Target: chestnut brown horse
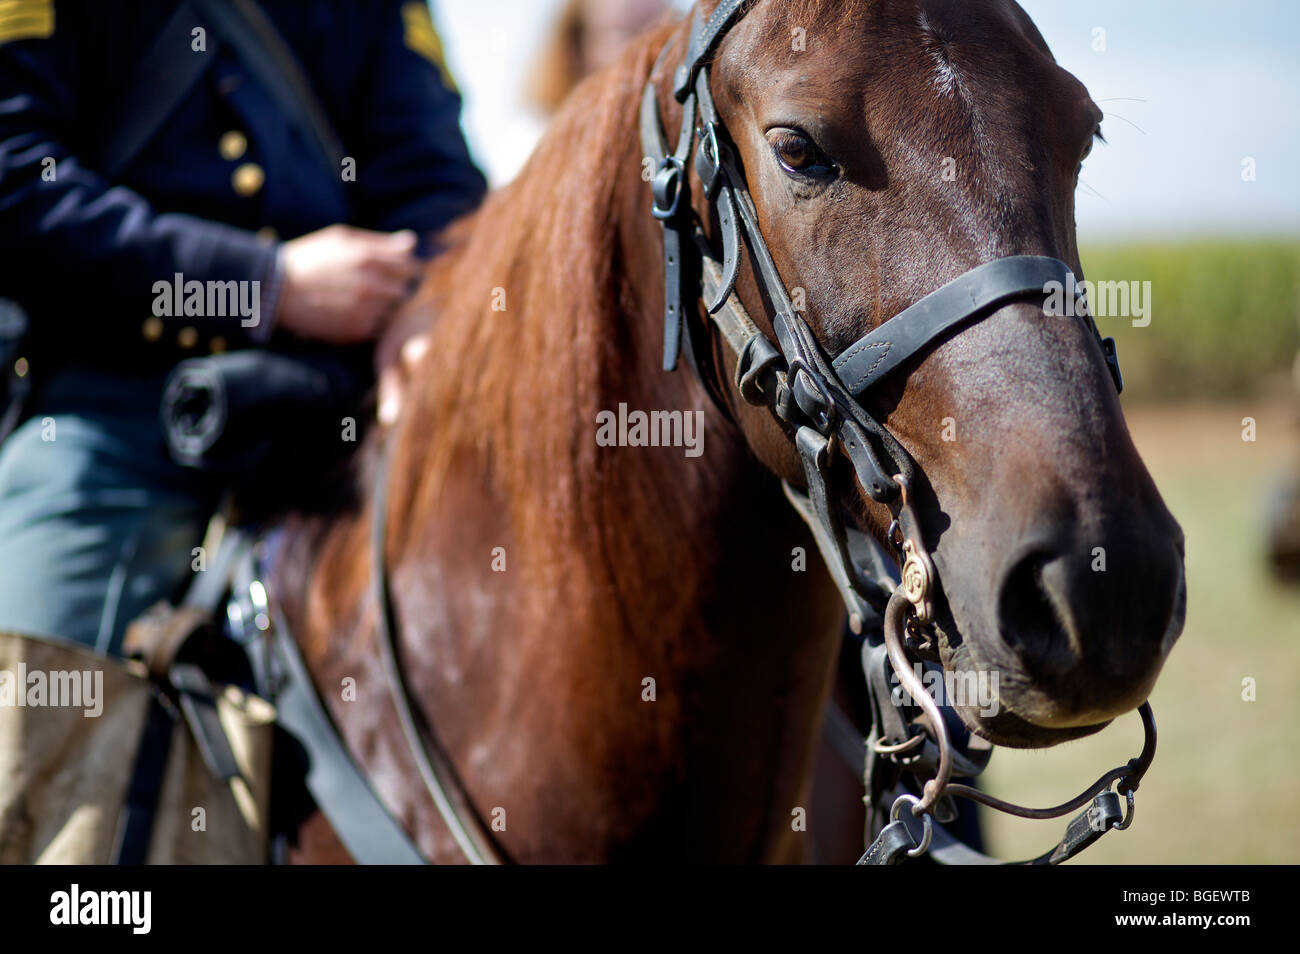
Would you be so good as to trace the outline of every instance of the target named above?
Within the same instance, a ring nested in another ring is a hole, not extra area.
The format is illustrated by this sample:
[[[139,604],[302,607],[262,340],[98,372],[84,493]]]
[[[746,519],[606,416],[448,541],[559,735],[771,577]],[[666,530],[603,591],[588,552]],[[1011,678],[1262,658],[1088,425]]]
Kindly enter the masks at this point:
[[[728,421],[688,370],[661,371],[664,262],[637,130],[638,99],[648,78],[658,85],[666,129],[680,122],[671,73],[690,40],[685,23],[636,42],[616,66],[579,87],[519,177],[452,230],[415,306],[429,314],[432,342],[395,427],[369,441],[363,464],[392,442],[387,554],[408,682],[482,818],[504,857],[519,862],[595,862],[660,859],[773,863],[808,858],[810,834],[791,822],[809,803],[811,769],[840,644],[843,607],[779,481],[804,481],[787,432],[727,385]],[[1044,255],[1079,269],[1072,204],[1078,171],[1102,116],[1080,83],[1057,65],[1028,16],[1011,0],[758,0],[719,47],[711,84],[782,278],[806,297],[804,316],[831,354],[968,268],[1004,255]],[[925,538],[944,584],[936,619],[945,664],[1000,672],[1000,713],[958,709],[971,728],[999,745],[1044,746],[1092,733],[1145,700],[1182,625],[1182,537],[1132,444],[1101,353],[1082,324],[1047,320],[1039,305],[1012,304],[921,355],[865,401],[918,463],[916,496]],[[430,860],[463,860],[423,787],[395,719],[378,659],[367,543],[370,497],[354,512],[290,527],[291,553],[275,583],[322,695],[355,758]],[[597,431],[619,409],[700,415],[703,453],[678,446],[605,446]],[[302,830],[302,860],[337,859],[337,846],[317,819]],[[749,313],[771,335],[765,304],[747,260],[736,288]],[[851,502],[861,524],[883,540],[890,514],[857,490]],[[716,228],[697,183],[693,193],[702,221]],[[344,701],[338,686],[353,677],[357,701]],[[714,335],[717,366],[734,361]]]

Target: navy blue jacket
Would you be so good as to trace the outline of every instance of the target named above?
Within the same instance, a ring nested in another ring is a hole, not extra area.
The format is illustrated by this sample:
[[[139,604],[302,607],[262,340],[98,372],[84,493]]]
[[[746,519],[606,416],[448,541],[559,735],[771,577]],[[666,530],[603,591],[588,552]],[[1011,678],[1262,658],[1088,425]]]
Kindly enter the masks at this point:
[[[486,187],[469,154],[459,127],[460,100],[442,62],[440,46],[423,0],[263,0],[262,6],[298,59],[355,167],[355,182],[332,176],[237,57],[208,31],[205,72],[156,136],[112,182],[95,170],[109,136],[116,104],[131,90],[133,71],[175,10],[175,0],[10,0],[0,6],[0,297],[17,300],[28,313],[40,348],[110,365],[164,367],[181,357],[262,343],[237,317],[156,318],[154,284],[181,272],[186,280],[271,282],[278,242],[338,222],[383,231],[410,229],[429,236],[478,204]]]

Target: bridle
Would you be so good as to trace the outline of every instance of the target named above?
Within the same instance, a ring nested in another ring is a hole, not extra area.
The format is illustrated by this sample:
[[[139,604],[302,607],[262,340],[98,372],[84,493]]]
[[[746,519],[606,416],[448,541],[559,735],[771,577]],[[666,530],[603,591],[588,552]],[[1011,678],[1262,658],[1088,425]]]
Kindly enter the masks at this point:
[[[723,0],[706,22],[697,7],[687,57],[676,74],[675,95],[684,109],[677,147],[670,154],[659,116],[657,89],[647,83],[639,122],[644,152],[655,163],[653,215],[663,224],[666,302],[663,369],[673,371],[681,353],[725,415],[726,405],[699,358],[710,352],[695,340],[699,323],[686,322],[700,298],[737,359],[735,382],[745,402],[766,407],[792,436],[807,479],[805,491],[786,484],[786,495],[810,527],[858,632],[881,628],[884,636],[864,643],[864,664],[875,717],[866,760],[869,838],[878,805],[888,805],[888,819],[859,864],[893,864],[928,853],[937,861],[995,863],[951,839],[939,825],[955,814],[950,796],[964,797],[1021,817],[1053,818],[1092,804],[1073,820],[1055,849],[1028,863],[1058,863],[1076,854],[1106,831],[1127,828],[1133,817],[1133,794],[1155,755],[1155,727],[1149,704],[1140,707],[1146,739],[1140,757],[1108,772],[1073,800],[1048,809],[1025,809],[951,780],[955,766],[965,775],[979,774],[989,749],[956,744],[944,714],[908,664],[908,654],[935,663],[931,626],[937,580],[911,499],[915,465],[900,443],[858,403],[862,395],[944,334],[987,316],[1006,303],[1043,298],[1049,282],[1076,289],[1069,267],[1059,260],[1034,256],[1005,257],[979,266],[923,298],[830,360],[795,307],[759,228],[757,212],[710,92],[708,60],[755,0]],[[474,864],[507,861],[476,811],[432,727],[422,721],[401,663],[396,618],[385,559],[391,441],[378,469],[371,513],[372,580],[380,654],[402,731],[431,799],[465,857]],[[845,519],[831,487],[831,463],[837,453],[847,457],[862,488],[892,513],[888,541],[902,570],[896,584],[883,549]],[[774,344],[754,323],[734,292],[743,242],[771,307]],[[719,263],[693,213],[687,168],[691,159],[721,226],[723,257]],[[388,832],[394,857],[418,860],[419,854],[371,796],[375,807],[360,835]],[[1122,386],[1113,339],[1102,339],[1082,298],[1075,305],[1099,343],[1118,391]],[[915,702],[908,707],[889,702],[889,669]],[[899,817],[903,806],[911,806],[910,820]]]
[[[759,227],[757,211],[711,93],[709,63],[729,30],[751,9],[755,0],[723,0],[706,21],[697,6],[686,56],[674,77],[674,96],[683,109],[676,147],[670,153],[653,78],[644,89],[639,120],[643,152],[654,163],[652,215],[662,223],[665,277],[664,370],[673,372],[681,354],[723,413],[728,413],[705,361],[711,359],[711,343],[697,339],[708,327],[689,320],[700,301],[737,359],[734,380],[744,402],[767,408],[792,439],[804,471],[806,490],[785,484],[786,495],[808,524],[848,610],[854,632],[883,628],[883,643],[864,645],[864,659],[875,717],[866,768],[871,817],[883,799],[890,817],[859,863],[892,864],[929,852],[940,823],[956,816],[949,796],[961,796],[1021,817],[1052,818],[1092,805],[1072,822],[1056,848],[1030,863],[1060,863],[1112,828],[1126,829],[1133,819],[1133,794],[1155,754],[1155,726],[1149,703],[1140,707],[1146,740],[1141,756],[1107,773],[1073,800],[1048,809],[1026,809],[951,781],[956,764],[961,774],[976,775],[988,760],[988,746],[955,747],[945,716],[912,668],[909,656],[937,662],[932,626],[937,574],[924,543],[911,496],[916,466],[902,445],[859,402],[864,395],[948,332],[959,331],[1015,301],[1044,301],[1049,287],[1078,288],[1068,264],[1053,258],[1026,255],[1000,258],[970,270],[881,324],[831,359],[793,303]],[[833,487],[832,462],[839,454],[847,459],[862,490],[892,513],[888,542],[902,573],[896,584],[885,555],[873,541],[846,521]],[[751,319],[734,290],[745,247],[769,309],[775,343]],[[719,263],[692,206],[689,167],[692,159],[705,196],[718,221],[723,257]],[[1083,297],[1074,303],[1101,349],[1118,392],[1123,386],[1114,341],[1101,336]],[[958,845],[931,851],[936,860],[993,861]],[[895,707],[888,699],[888,668],[915,702],[911,707]],[[922,826],[921,842],[899,812],[906,805]],[[658,59],[656,75],[674,44],[670,41]]]

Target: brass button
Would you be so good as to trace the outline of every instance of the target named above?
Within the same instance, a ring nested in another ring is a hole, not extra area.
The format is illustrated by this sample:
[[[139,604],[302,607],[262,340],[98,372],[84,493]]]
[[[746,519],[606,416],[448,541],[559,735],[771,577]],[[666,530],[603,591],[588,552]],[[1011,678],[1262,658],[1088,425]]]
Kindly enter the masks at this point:
[[[229,161],[233,161],[242,157],[247,150],[248,142],[246,135],[238,130],[233,130],[227,132],[220,137],[218,145],[219,152],[222,158]]]
[[[232,174],[232,184],[236,193],[243,197],[250,197],[254,195],[263,187],[265,180],[265,173],[261,166],[254,163],[244,163],[237,167]]]
[[[227,349],[227,342],[222,336],[217,336],[212,338],[209,344],[209,351],[213,354],[219,354],[224,353]]]
[[[163,321],[159,318],[155,316],[147,319],[142,326],[142,336],[149,341],[158,341],[162,336],[164,329]]]
[[[277,241],[279,237],[277,230],[271,226],[266,226],[257,230],[256,235],[258,239],[266,243],[271,243]]]
[[[178,332],[177,339],[178,346],[184,349],[190,349],[194,347],[198,339],[198,332],[192,327],[184,327]]]
[[[14,372],[17,377],[22,378],[28,374],[29,370],[29,361],[24,357],[19,357],[14,364]]]

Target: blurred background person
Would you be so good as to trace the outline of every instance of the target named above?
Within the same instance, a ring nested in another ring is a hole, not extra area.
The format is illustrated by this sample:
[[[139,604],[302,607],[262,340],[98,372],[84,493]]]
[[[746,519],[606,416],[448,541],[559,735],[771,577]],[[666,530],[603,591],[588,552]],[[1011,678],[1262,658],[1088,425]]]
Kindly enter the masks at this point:
[[[1267,554],[1274,574],[1280,581],[1293,585],[1300,585],[1300,354],[1297,354],[1292,371],[1292,384],[1295,420],[1293,424],[1296,448],[1291,460],[1286,464],[1269,499],[1267,513]],[[1300,325],[1300,309],[1297,309],[1296,322]]]
[[[457,0],[433,0],[436,19],[447,38],[448,61],[464,92],[466,133],[474,153],[494,188],[511,180],[526,161],[547,126],[553,110],[582,78],[615,60],[631,38],[656,26],[670,10],[680,14],[691,8],[688,0],[490,0],[470,4]]]
[[[555,113],[575,87],[587,76],[615,62],[629,41],[661,22],[671,7],[667,0],[568,0],[551,31],[550,37],[534,65],[528,91],[530,102],[547,115]]]

